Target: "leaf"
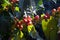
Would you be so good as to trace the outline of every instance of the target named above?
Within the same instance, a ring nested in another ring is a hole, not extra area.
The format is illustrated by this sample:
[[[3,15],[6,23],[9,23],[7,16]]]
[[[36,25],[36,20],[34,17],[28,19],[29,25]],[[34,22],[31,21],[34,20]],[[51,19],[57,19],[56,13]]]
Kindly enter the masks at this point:
[[[36,31],[34,27],[34,25],[28,25],[28,27],[27,28],[29,33],[32,31]]]
[[[19,13],[19,7],[15,7],[15,11],[18,11]]]
[[[41,0],[38,2],[38,6],[39,5],[43,4],[43,1]]]
[[[45,19],[42,20],[42,25],[43,31],[46,31],[47,29],[47,25],[52,18],[52,16],[49,17],[51,18],[47,20],[49,21],[45,21]]]
[[[45,14],[42,14],[41,17],[44,17]]]
[[[5,3],[9,4],[11,3],[7,0],[4,0]]]
[[[57,32],[57,19],[56,21],[53,17],[53,19],[51,19],[47,25],[47,29],[48,27],[47,31],[46,36],[48,36],[51,40],[54,39],[52,40],[56,40]],[[47,35],[47,34],[48,34],[49,35]]]
[[[1,7],[6,7],[7,5],[7,3],[1,4],[3,6]]]
[[[20,31],[20,38],[23,38],[23,34],[24,35],[22,31]]]
[[[47,40],[50,38],[51,39],[55,40],[57,33],[56,35],[57,31],[57,20],[56,20],[51,16],[50,15],[50,20],[49,18],[47,22],[44,20],[42,20],[42,27],[46,37],[47,37]],[[51,36],[54,35],[53,37]]]

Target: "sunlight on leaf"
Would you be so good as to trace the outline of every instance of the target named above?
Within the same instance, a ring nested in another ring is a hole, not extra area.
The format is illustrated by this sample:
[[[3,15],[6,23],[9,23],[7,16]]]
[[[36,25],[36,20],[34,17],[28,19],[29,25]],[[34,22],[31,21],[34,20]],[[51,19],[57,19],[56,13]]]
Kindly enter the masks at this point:
[[[15,11],[18,11],[19,13],[19,7],[15,7]]]
[[[42,20],[42,25],[43,31],[46,31],[47,29],[47,25],[52,18],[52,16],[49,17],[51,18],[47,20],[49,21],[45,21],[45,19]]]

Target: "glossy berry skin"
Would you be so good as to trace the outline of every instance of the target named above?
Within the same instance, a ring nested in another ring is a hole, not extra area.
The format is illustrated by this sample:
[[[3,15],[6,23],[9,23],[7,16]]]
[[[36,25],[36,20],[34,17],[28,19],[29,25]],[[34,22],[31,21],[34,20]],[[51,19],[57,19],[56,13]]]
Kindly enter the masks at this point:
[[[48,19],[50,19],[50,14],[46,13]]]
[[[17,26],[21,31],[23,29],[23,25],[17,25]]]
[[[12,4],[13,3],[16,3],[20,0],[10,0]]]
[[[56,9],[52,9],[52,15],[56,15],[54,14],[58,11]]]
[[[32,18],[27,18],[27,20],[28,22],[32,21]]]
[[[57,10],[57,12],[60,12],[60,7],[58,7]]]
[[[36,15],[34,19],[37,20],[39,19],[39,15]]]
[[[25,14],[23,17],[23,22],[26,23],[27,23],[27,16]]]
[[[50,19],[50,16],[47,12],[44,17],[44,19]]]
[[[30,21],[26,23],[28,24],[26,25],[31,25],[32,23],[32,21]]]
[[[23,18],[27,18],[27,15],[24,15]]]
[[[28,14],[27,18],[31,18],[30,14],[29,16]]]
[[[31,16],[28,15],[27,18],[28,19],[32,20]]]
[[[32,24],[32,20],[31,16],[28,15],[27,18],[27,25],[31,25]]]
[[[52,9],[52,13],[55,13],[56,11],[56,9]]]
[[[27,18],[23,18],[23,22],[27,23]]]
[[[19,28],[21,31],[23,29],[23,25],[20,25]]]
[[[23,29],[23,27],[22,22],[18,21],[20,22],[17,22],[16,26],[21,30]]]
[[[46,16],[45,14],[44,19],[47,19],[47,15]]]
[[[16,23],[16,26],[19,27],[22,23],[20,21]]]

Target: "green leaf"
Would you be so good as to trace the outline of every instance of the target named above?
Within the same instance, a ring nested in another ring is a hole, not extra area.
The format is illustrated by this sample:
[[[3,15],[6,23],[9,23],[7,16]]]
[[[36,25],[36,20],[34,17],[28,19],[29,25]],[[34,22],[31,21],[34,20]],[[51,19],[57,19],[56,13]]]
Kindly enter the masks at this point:
[[[15,11],[18,11],[19,13],[19,7],[15,7]]]
[[[49,18],[47,22],[44,20],[42,20],[42,27],[46,37],[47,37],[47,40],[49,40],[50,37],[51,40],[53,40],[51,39],[56,40],[55,37],[56,39],[57,31],[57,20],[56,20],[51,16],[50,15],[50,20]],[[53,35],[55,36],[52,36]]]
[[[46,22],[44,18],[42,21],[42,25],[43,31],[46,31],[47,30],[47,26],[49,22],[52,18],[52,16],[50,16],[50,20],[49,18]]]
[[[34,25],[28,25],[28,27],[27,28],[29,33],[33,31],[36,31],[34,27]]]
[[[41,0],[38,2],[38,6],[39,5],[43,4],[42,0]]]

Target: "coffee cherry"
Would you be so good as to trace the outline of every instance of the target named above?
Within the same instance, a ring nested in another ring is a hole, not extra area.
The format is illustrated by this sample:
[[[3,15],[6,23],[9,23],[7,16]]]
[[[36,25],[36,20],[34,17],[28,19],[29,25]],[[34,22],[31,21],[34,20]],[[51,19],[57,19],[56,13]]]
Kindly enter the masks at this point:
[[[47,15],[46,16],[45,14],[44,19],[47,19]]]
[[[28,14],[27,19],[28,22],[32,21],[32,19]]]
[[[24,15],[23,18],[27,18],[27,15]]]
[[[28,14],[27,18],[31,18],[30,14],[29,16]]]
[[[49,14],[45,14],[44,19],[49,19],[50,17],[50,15]]]
[[[17,27],[21,26],[17,24]]]
[[[22,23],[20,21],[16,23],[16,26],[19,27]]]
[[[20,0],[9,0],[12,2],[10,3],[15,3],[19,1]]]
[[[27,16],[25,14],[23,17],[23,22],[27,23]]]
[[[56,9],[52,9],[52,13],[55,13],[56,11]]]
[[[22,23],[22,21],[19,21],[18,24],[21,25]]]
[[[32,20],[31,16],[28,15],[27,18],[28,19]]]
[[[27,18],[27,20],[28,22],[32,21],[32,18]]]
[[[22,22],[18,21],[20,22],[17,22],[16,26],[21,30],[23,29],[23,27]]]
[[[55,15],[56,11],[56,9],[53,9],[52,11],[52,15]]]
[[[28,22],[27,21],[27,25],[31,25],[32,23],[32,21]]]
[[[23,20],[26,24],[27,22],[27,18],[24,18]]]
[[[57,12],[60,12],[60,7],[58,7],[57,10]]]
[[[39,15],[36,15],[34,19],[37,20],[39,19]]]
[[[50,19],[50,14],[48,13],[44,14],[46,15],[47,19]]]
[[[19,0],[15,0],[18,2],[19,2]]]
[[[19,28],[21,31],[23,29],[23,25],[20,25]]]

